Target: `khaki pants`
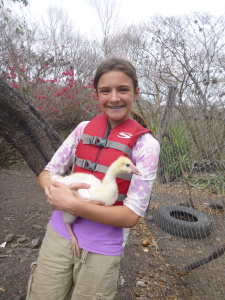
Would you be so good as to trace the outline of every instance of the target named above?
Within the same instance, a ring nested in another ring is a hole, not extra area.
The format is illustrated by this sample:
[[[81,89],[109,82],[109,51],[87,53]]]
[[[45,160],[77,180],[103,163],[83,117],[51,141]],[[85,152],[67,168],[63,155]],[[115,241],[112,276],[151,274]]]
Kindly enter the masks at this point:
[[[117,281],[119,273],[120,262],[124,254],[117,256],[109,256],[97,254],[82,250],[81,254],[86,257],[84,263],[79,259],[75,258],[71,250],[71,242],[63,238],[59,235],[48,225],[46,234],[42,244],[37,263],[33,263],[31,266],[31,275],[28,284],[27,300],[67,300],[71,294],[72,287],[75,286],[70,300],[113,300],[117,287]]]

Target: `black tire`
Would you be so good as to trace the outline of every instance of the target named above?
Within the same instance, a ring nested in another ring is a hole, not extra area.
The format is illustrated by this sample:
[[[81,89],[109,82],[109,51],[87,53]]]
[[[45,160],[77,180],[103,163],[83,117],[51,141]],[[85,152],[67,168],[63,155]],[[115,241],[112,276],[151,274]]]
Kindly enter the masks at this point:
[[[169,205],[165,205],[160,207],[157,211],[155,217],[155,223],[162,229],[167,232],[173,234],[171,235],[179,236],[184,238],[199,239],[207,237],[211,231],[211,220],[203,213],[191,208],[182,206]]]

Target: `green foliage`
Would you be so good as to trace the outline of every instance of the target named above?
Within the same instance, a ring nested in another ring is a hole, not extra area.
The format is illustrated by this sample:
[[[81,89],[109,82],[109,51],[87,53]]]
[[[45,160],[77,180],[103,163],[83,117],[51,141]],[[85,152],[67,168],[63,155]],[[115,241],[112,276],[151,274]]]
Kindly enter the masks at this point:
[[[191,186],[198,189],[208,189],[214,194],[225,194],[225,176],[224,169],[222,169],[210,174],[208,173],[205,174],[205,178],[201,178],[201,177],[201,175],[199,175],[200,178],[190,178]]]
[[[172,182],[182,177],[182,169],[186,172],[190,171],[190,149],[185,136],[185,127],[181,125],[177,125],[170,129],[164,138],[161,148],[160,161],[160,172],[159,170],[160,181],[164,183],[167,182]]]
[[[158,124],[155,124],[151,123],[148,127],[153,133],[155,136],[158,130]]]
[[[215,174],[216,176],[215,180],[212,183],[212,185],[214,185],[216,189],[216,192],[220,194],[221,192],[221,194],[225,194],[225,178],[224,169],[223,172],[218,172]]]

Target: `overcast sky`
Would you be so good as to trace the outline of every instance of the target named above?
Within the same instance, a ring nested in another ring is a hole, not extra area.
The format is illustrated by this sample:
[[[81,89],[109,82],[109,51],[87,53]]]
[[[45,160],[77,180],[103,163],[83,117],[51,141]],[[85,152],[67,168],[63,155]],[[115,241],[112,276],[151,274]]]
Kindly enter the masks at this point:
[[[178,0],[114,0],[120,8],[120,14],[122,17],[124,23],[135,23],[141,21],[147,21],[149,17],[157,13],[164,15],[176,15],[187,14],[193,12],[208,12],[215,15],[225,15],[225,0],[188,0],[184,1]],[[29,7],[25,9],[31,10],[32,18],[37,21],[44,15],[49,6],[55,6],[64,8],[68,13],[70,18],[74,23],[75,28],[81,30],[81,32],[91,32],[98,21],[97,14],[91,2],[92,1],[98,2],[102,0],[29,0]],[[10,1],[6,1],[11,9],[17,5]]]

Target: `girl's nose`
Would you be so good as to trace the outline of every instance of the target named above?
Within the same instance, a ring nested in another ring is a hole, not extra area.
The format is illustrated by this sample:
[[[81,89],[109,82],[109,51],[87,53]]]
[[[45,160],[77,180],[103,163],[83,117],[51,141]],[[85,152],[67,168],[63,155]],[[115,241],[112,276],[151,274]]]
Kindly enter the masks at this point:
[[[110,100],[112,101],[116,101],[120,100],[119,96],[117,91],[112,91],[111,94]]]

